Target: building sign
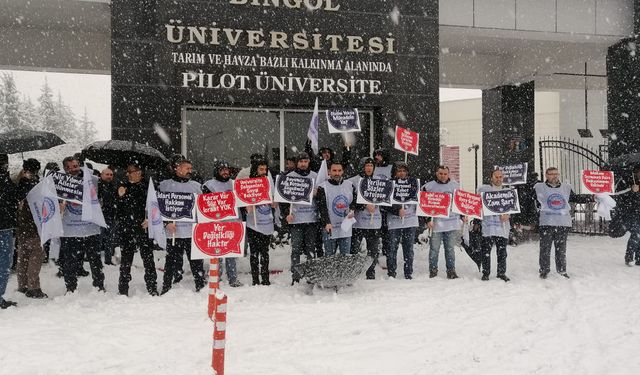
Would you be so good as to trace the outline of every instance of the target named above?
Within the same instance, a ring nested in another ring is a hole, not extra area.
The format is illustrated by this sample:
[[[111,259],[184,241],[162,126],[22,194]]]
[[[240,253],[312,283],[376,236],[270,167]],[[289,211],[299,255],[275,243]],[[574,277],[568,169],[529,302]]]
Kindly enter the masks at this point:
[[[169,81],[171,85],[186,88],[229,91],[270,91],[370,95],[381,94],[387,90],[386,83],[396,71],[395,56],[398,52],[398,42],[391,30],[386,30],[378,25],[368,25],[364,29],[349,27],[356,15],[345,10],[341,5],[348,0],[247,0],[225,0],[210,5],[198,4],[193,6],[204,9],[188,14],[184,11],[183,2],[165,2],[167,10],[162,28],[164,55],[159,57],[175,67]],[[261,21],[263,11],[276,15],[282,22],[267,24]],[[310,17],[310,11],[316,12]]]
[[[247,108],[267,108],[276,104],[285,108],[312,109],[316,98],[327,106],[377,111],[370,124],[361,123],[363,133],[356,133],[357,143],[366,144],[372,127],[374,137],[383,132],[387,125],[397,123],[399,114],[412,120],[412,131],[431,136],[421,139],[421,150],[431,150],[413,172],[417,175],[425,175],[437,165],[438,118],[432,115],[438,111],[439,56],[438,41],[438,0],[400,2],[342,0],[165,0],[143,1],[111,0],[112,132],[114,139],[131,139],[152,145],[168,155],[181,149],[180,133],[187,139],[187,156],[196,152],[190,141],[201,133],[189,133],[190,124],[185,123],[191,107],[229,107],[230,112]],[[175,135],[169,145],[162,142],[154,130],[154,124]],[[245,129],[247,125],[230,117],[229,128]],[[391,140],[382,147],[393,148]]]

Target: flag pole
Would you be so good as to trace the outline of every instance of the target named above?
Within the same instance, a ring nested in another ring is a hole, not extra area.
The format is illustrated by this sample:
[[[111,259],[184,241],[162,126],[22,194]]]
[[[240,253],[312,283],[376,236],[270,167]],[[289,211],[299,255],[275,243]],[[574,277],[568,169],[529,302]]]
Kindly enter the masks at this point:
[[[257,206],[253,206],[253,217],[254,227],[258,228],[257,227]]]

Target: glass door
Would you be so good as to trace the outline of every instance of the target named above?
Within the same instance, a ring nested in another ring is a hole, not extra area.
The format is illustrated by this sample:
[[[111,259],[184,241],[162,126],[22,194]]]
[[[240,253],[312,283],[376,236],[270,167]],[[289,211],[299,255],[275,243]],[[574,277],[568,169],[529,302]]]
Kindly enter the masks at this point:
[[[285,158],[305,150],[308,129],[312,116],[312,110],[199,107],[183,107],[182,136],[182,153],[193,162],[195,170],[205,179],[211,179],[214,161],[224,159],[237,169],[249,166],[251,155],[257,153],[266,157],[273,172],[279,171],[284,165]],[[353,176],[360,157],[371,156],[373,144],[372,132],[373,122],[373,111],[359,111],[361,132],[347,134],[329,134],[324,111],[320,111],[319,132],[319,146],[332,148],[340,160],[346,142],[350,145],[351,155],[345,176]]]

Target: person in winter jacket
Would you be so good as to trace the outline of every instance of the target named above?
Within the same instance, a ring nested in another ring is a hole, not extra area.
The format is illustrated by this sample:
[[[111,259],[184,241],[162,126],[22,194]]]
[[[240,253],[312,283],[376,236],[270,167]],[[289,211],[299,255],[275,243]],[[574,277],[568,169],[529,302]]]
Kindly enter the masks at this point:
[[[356,193],[355,188],[352,183],[343,179],[343,167],[341,163],[337,161],[330,161],[328,165],[329,174],[330,178],[318,187],[315,200],[320,213],[320,223],[324,229],[323,236],[325,256],[331,256],[335,254],[338,249],[341,255],[349,254],[351,246],[352,227],[351,226],[346,230],[342,228],[342,222],[346,219],[352,219],[354,216],[354,211],[356,207]]]
[[[620,212],[624,217],[624,223],[630,233],[630,236],[627,243],[624,261],[627,266],[632,266],[635,260],[635,265],[640,266],[640,165],[635,165],[632,170],[632,173],[629,179],[625,179],[620,182],[618,186],[619,194],[616,199],[617,203],[616,211]]]
[[[13,230],[17,227],[18,193],[15,185],[10,178],[8,168],[8,155],[0,154],[0,309],[5,309],[18,305],[14,301],[3,299],[10,276],[10,269],[13,262],[14,251]]]
[[[366,279],[375,279],[375,268],[378,263],[378,257],[379,253],[378,246],[381,236],[382,217],[379,206],[368,204],[357,204],[355,211],[356,222],[353,227],[353,233],[351,243],[351,253],[356,254],[360,251],[362,239],[366,240],[367,255],[373,259],[372,264],[367,268],[366,275]],[[364,157],[360,159],[358,167],[359,174],[347,180],[352,183],[356,191],[362,179],[373,179],[373,172],[375,167],[373,158],[369,157]]]
[[[132,264],[135,252],[138,251],[143,262],[144,270],[144,276],[147,292],[152,296],[157,296],[157,275],[155,265],[152,242],[145,230],[148,226],[146,215],[146,202],[148,186],[143,177],[143,171],[140,165],[136,163],[130,163],[127,167],[126,172],[127,180],[120,183],[117,190],[116,205],[116,219],[119,223],[118,230],[118,236],[121,240],[121,253],[120,274],[118,284],[118,294],[128,296]]]
[[[454,247],[456,242],[460,235],[460,215],[456,214],[452,212],[447,218],[434,218],[428,221],[428,227],[432,232],[430,244],[429,261],[429,277],[432,278],[438,275],[438,260],[440,245],[444,244],[445,261],[448,279],[454,279],[458,278],[455,268],[455,254]],[[424,185],[421,190],[425,191],[447,193],[453,195],[454,191],[459,188],[459,184],[449,178],[449,167],[440,165],[437,169],[436,174],[436,179]]]
[[[189,222],[170,222],[165,226],[167,238],[167,251],[163,284],[161,294],[165,294],[171,289],[174,278],[181,264],[184,254],[186,253],[194,279],[195,287],[196,291],[201,290],[205,285],[206,280],[202,260],[193,260],[191,257],[191,246],[192,228],[193,224]],[[159,185],[159,192],[168,192],[202,194],[201,185],[197,182],[191,179],[193,167],[191,161],[184,159],[175,162],[174,174],[173,178],[162,181]]]
[[[335,151],[331,148],[327,146],[323,146],[319,147],[318,154],[314,156],[311,143],[308,139],[305,145],[305,152],[311,157],[310,162],[310,169],[317,173],[321,167],[322,162],[323,160],[328,162],[331,160],[336,160],[336,155]],[[340,162],[343,166],[343,169],[346,171],[349,166],[351,158],[351,152],[348,147],[344,146],[341,154]]]
[[[247,236],[250,252],[250,265],[253,285],[270,285],[269,276],[269,246],[274,230],[274,204],[264,204],[255,206],[246,206],[246,216]],[[266,177],[268,173],[268,163],[264,160],[254,160],[251,165],[250,178]]]
[[[301,277],[298,272],[296,267],[300,262],[300,258],[302,254],[306,255],[307,259],[313,258],[315,254],[316,242],[316,237],[318,229],[318,214],[316,201],[312,200],[312,205],[298,205],[280,204],[282,215],[288,223],[291,236],[292,249],[291,252],[291,263],[292,285],[299,282]],[[310,170],[309,166],[310,160],[309,156],[306,152],[302,152],[297,155],[296,169],[288,174],[291,176],[312,178],[315,182],[317,178],[317,173]]]
[[[387,213],[387,219],[390,243],[390,247],[387,250],[387,273],[390,278],[396,278],[398,246],[401,244],[404,258],[404,278],[409,280],[412,279],[413,267],[415,234],[418,226],[418,218],[416,212],[416,205],[394,205],[390,207],[382,207]],[[408,165],[403,162],[395,162],[392,174],[395,181],[406,180],[410,178]]]
[[[102,270],[103,265],[100,256],[99,239],[100,227],[96,224],[82,220],[82,204],[64,201],[61,206],[63,229],[63,234],[60,247],[62,267],[67,293],[74,293],[77,287],[77,277],[83,271],[82,267],[85,253],[89,261],[94,286],[100,291],[105,291],[104,284],[104,274]],[[75,155],[64,158],[62,163],[65,173],[80,178],[84,178],[79,159]],[[95,181],[97,186],[97,177],[92,177]]]
[[[231,177],[231,167],[229,163],[223,160],[219,160],[214,163],[213,174],[213,178],[205,182],[202,186],[202,192],[205,193],[233,191],[233,187],[234,181]],[[236,263],[236,258],[225,258],[224,261],[228,280],[231,287],[239,287],[243,285],[237,278]]]
[[[494,243],[496,245],[497,259],[497,278],[507,282],[511,279],[506,276],[507,262],[506,264],[507,254],[507,246],[510,230],[510,214],[502,214],[493,216],[485,216],[482,221],[482,243],[481,247],[482,257],[482,280],[485,281],[489,280],[491,264],[491,249]],[[481,195],[485,192],[503,190],[507,188],[503,186],[503,172],[497,169],[492,171],[490,184],[478,187],[477,192]]]
[[[566,246],[568,233],[572,225],[571,209],[568,203],[586,203],[593,200],[589,197],[581,197],[576,195],[569,183],[560,183],[559,172],[555,166],[546,169],[544,183],[540,182],[533,185],[537,200],[540,206],[539,221],[540,244],[539,267],[539,277],[545,280],[550,272],[550,255],[552,244],[555,244],[555,255],[556,271],[565,278],[569,278],[566,269]]]
[[[392,170],[395,165],[391,162],[389,150],[382,148],[378,148],[373,152],[373,157],[375,164],[374,176],[375,178],[387,180],[393,178]]]
[[[36,224],[33,218],[29,205],[25,199],[30,190],[38,184],[39,178],[40,163],[35,159],[28,159],[23,162],[23,168],[18,177],[18,189],[21,200],[18,211],[18,227],[16,233],[18,256],[17,269],[18,291],[25,294],[28,298],[47,298],[47,295],[41,289],[39,276],[45,255],[44,251],[41,246]]]
[[[100,241],[100,246],[101,250],[104,254],[104,264],[113,265],[113,257],[118,243],[117,239],[116,206],[117,187],[114,180],[114,171],[112,167],[106,166],[100,174],[98,185],[98,197],[100,201],[105,221],[108,226],[107,228],[101,228]]]
[[[392,172],[393,164],[390,158],[390,154],[388,150],[384,148],[377,148],[372,155],[375,163],[374,178],[386,180],[391,179],[393,176]],[[382,244],[382,252],[385,257],[390,247],[389,229],[387,219],[387,210],[381,210],[382,218],[381,236]]]

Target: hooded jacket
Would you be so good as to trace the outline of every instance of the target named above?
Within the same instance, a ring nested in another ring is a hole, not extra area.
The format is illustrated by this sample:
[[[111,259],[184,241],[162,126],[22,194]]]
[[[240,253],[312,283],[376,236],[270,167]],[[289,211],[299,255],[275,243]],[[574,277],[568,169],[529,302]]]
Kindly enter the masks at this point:
[[[335,151],[331,148],[327,146],[323,146],[319,148],[318,154],[314,155],[312,150],[310,140],[305,145],[305,152],[307,152],[311,158],[309,168],[311,171],[318,172],[321,166],[323,160],[322,155],[322,151],[327,150],[330,152],[330,159],[335,160],[336,156]],[[342,155],[340,162],[345,170],[349,168],[351,157],[351,152],[352,151],[343,146]]]

